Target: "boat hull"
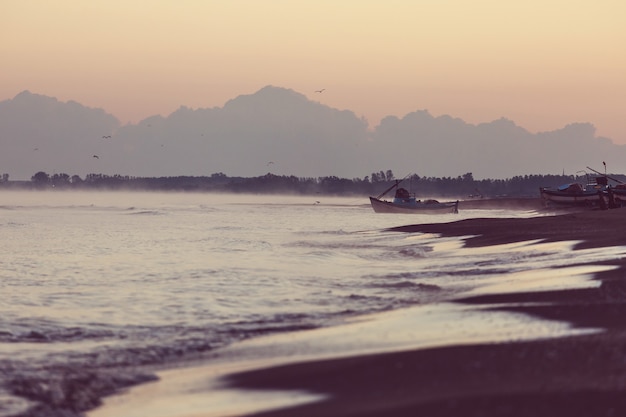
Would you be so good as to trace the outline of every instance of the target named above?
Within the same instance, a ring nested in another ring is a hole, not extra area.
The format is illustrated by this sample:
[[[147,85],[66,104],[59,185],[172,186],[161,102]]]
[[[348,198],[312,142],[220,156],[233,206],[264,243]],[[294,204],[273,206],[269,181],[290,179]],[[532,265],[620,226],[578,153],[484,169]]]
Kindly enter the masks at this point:
[[[599,206],[605,203],[604,196],[602,192],[595,191],[589,192],[571,193],[563,191],[547,189],[542,188],[540,191],[541,197],[546,204],[568,205],[579,206]]]
[[[609,201],[611,203],[617,207],[626,207],[626,188],[620,187],[612,188],[608,189]]]
[[[435,214],[458,213],[458,201],[454,202],[446,202],[442,203],[438,202],[419,202],[409,205],[404,205],[381,200],[370,196],[370,202],[373,209],[376,213],[394,213],[417,214]]]

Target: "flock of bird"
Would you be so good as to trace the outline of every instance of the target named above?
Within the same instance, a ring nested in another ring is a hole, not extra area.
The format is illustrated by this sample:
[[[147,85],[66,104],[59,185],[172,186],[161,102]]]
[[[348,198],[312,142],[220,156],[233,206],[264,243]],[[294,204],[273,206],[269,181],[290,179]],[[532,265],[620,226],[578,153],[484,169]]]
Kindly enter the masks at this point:
[[[113,136],[109,135],[104,135],[103,134],[102,139],[109,139]],[[98,155],[94,154],[91,158],[100,159]]]
[[[110,135],[104,135],[103,134],[102,139],[110,139],[113,137]],[[317,90],[315,90],[315,93],[322,93],[326,90],[324,87],[323,89]],[[98,155],[95,154],[91,157],[95,159],[100,159]],[[267,163],[268,166],[275,163],[272,161],[271,161]],[[38,148],[34,148],[33,150],[38,152]]]
[[[113,137],[110,135],[104,135],[103,134],[102,139],[109,139]],[[273,161],[268,161],[266,165],[268,166],[273,165],[276,163]],[[97,154],[93,154],[92,157],[94,159],[100,159],[100,158]],[[321,93],[326,89],[321,89],[323,90],[316,90],[317,93]],[[40,149],[38,148],[33,148],[33,151],[37,151]],[[320,204],[320,201],[315,201],[314,205],[315,204]]]
[[[112,137],[111,135],[105,135],[107,136],[102,136],[103,139],[108,139]],[[100,159],[98,155],[94,154],[91,158]],[[33,151],[37,151],[40,149],[38,148],[33,148]]]
[[[103,134],[102,139],[110,139],[113,137],[110,135],[104,135]],[[326,90],[324,87],[323,89],[317,90],[315,90],[315,93],[322,93]],[[100,159],[98,155],[95,154],[91,156],[95,159]],[[275,162],[271,161],[267,163],[268,166],[274,164],[274,163]],[[33,150],[38,152],[38,148],[34,148]]]

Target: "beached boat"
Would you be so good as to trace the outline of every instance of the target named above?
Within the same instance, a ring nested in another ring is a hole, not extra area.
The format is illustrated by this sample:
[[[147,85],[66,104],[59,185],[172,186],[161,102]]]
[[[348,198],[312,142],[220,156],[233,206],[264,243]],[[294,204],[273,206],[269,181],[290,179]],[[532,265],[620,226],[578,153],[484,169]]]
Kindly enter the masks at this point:
[[[369,197],[372,208],[377,213],[409,213],[414,214],[418,213],[423,214],[458,213],[459,200],[452,202],[441,202],[431,199],[422,201],[416,199],[415,195],[410,193],[404,188],[399,187],[401,180],[396,180],[395,184],[377,197]],[[382,197],[396,187],[395,196],[392,201],[382,200]]]
[[[586,185],[578,183],[568,183],[555,188],[547,187],[540,187],[540,194],[545,205],[561,205],[599,207],[601,208],[606,207],[608,195],[607,196],[608,184],[607,178],[601,176],[588,181]]]
[[[609,198],[612,199],[612,202],[615,207],[626,207],[626,184],[618,184],[618,185],[610,187],[609,191],[608,189]]]
[[[603,184],[605,187],[604,193],[608,204],[607,208],[615,208],[626,207],[626,183],[619,179],[606,174],[606,164],[604,161],[605,173],[602,173],[590,167],[586,168],[601,176],[596,179],[596,183]],[[608,183],[609,180],[613,181],[617,184],[613,185]],[[598,178],[602,179],[598,182]]]

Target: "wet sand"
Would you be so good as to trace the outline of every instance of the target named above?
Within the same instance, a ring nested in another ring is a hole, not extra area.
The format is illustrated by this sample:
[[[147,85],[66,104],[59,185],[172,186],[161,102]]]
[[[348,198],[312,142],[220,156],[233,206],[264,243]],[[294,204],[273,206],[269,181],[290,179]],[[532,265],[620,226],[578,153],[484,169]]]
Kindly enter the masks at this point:
[[[626,245],[626,208],[609,210],[593,210],[551,215],[545,215],[529,218],[523,218],[509,219],[505,218],[489,219],[475,218],[449,223],[410,225],[398,227],[390,230],[401,232],[439,233],[443,236],[476,236],[465,241],[468,247],[482,246],[539,239],[549,241],[580,240],[579,248],[601,247]]]
[[[597,273],[594,277],[602,283],[595,287],[571,290],[479,295],[456,301],[459,305],[478,306],[495,311],[521,312],[544,319],[568,321],[576,328],[598,328],[597,332],[544,340],[447,346],[395,352],[313,360],[309,362],[270,366],[263,369],[229,374],[221,383],[241,389],[284,390],[301,390],[323,395],[324,399],[284,409],[247,414],[266,417],[299,416],[453,416],[457,417],[512,416],[624,416],[626,412],[626,262],[617,256],[604,264],[618,267]],[[465,241],[471,247],[535,240],[555,241],[578,240],[577,249],[626,245],[626,209],[616,209],[520,219],[473,219],[443,224],[410,225],[394,229],[399,232],[439,233],[445,236],[472,236]],[[195,416],[220,415],[215,413],[191,412],[183,406],[178,416]],[[207,396],[212,394],[207,386]]]
[[[542,210],[544,206],[542,199],[538,197],[530,197],[526,198],[520,197],[503,197],[499,198],[480,198],[464,200],[459,200],[459,210],[484,209],[492,210],[495,209],[530,210]]]

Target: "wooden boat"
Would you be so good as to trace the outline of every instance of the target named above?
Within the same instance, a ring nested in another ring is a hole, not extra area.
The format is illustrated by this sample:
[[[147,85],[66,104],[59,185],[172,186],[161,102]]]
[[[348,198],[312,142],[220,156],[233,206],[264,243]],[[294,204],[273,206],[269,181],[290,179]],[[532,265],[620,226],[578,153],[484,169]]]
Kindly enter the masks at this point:
[[[578,183],[568,183],[555,188],[547,187],[540,187],[540,195],[545,205],[585,206],[602,208],[606,207],[608,184],[606,177],[598,177],[588,180],[586,185]]]
[[[454,202],[441,202],[431,199],[423,201],[416,199],[415,195],[410,193],[404,188],[399,187],[401,180],[396,180],[395,184],[377,197],[369,197],[372,208],[377,213],[391,213],[430,214],[453,213],[458,213],[458,200]],[[392,201],[381,200],[383,196],[393,189],[397,187]]]
[[[618,185],[611,187],[608,191],[610,202],[616,207],[626,207],[626,184],[618,184]]]
[[[615,208],[626,207],[626,183],[619,179],[606,174],[606,164],[607,163],[603,162],[605,169],[605,173],[602,173],[588,166],[587,168],[596,174],[600,175],[602,179],[602,184],[605,184],[606,188],[605,192],[608,203],[607,208],[611,209]],[[613,185],[608,183],[608,180],[614,181],[617,184]]]
[[[540,188],[540,193],[545,206],[552,204],[564,206],[587,206],[591,208],[609,209],[626,207],[626,183],[617,178],[613,177],[587,166],[587,169],[591,171],[597,176],[593,177],[587,174],[587,186],[578,183],[566,184],[555,189],[551,188]],[[610,185],[608,180],[614,181],[617,185]],[[604,163],[606,172],[606,163],[602,162]]]

